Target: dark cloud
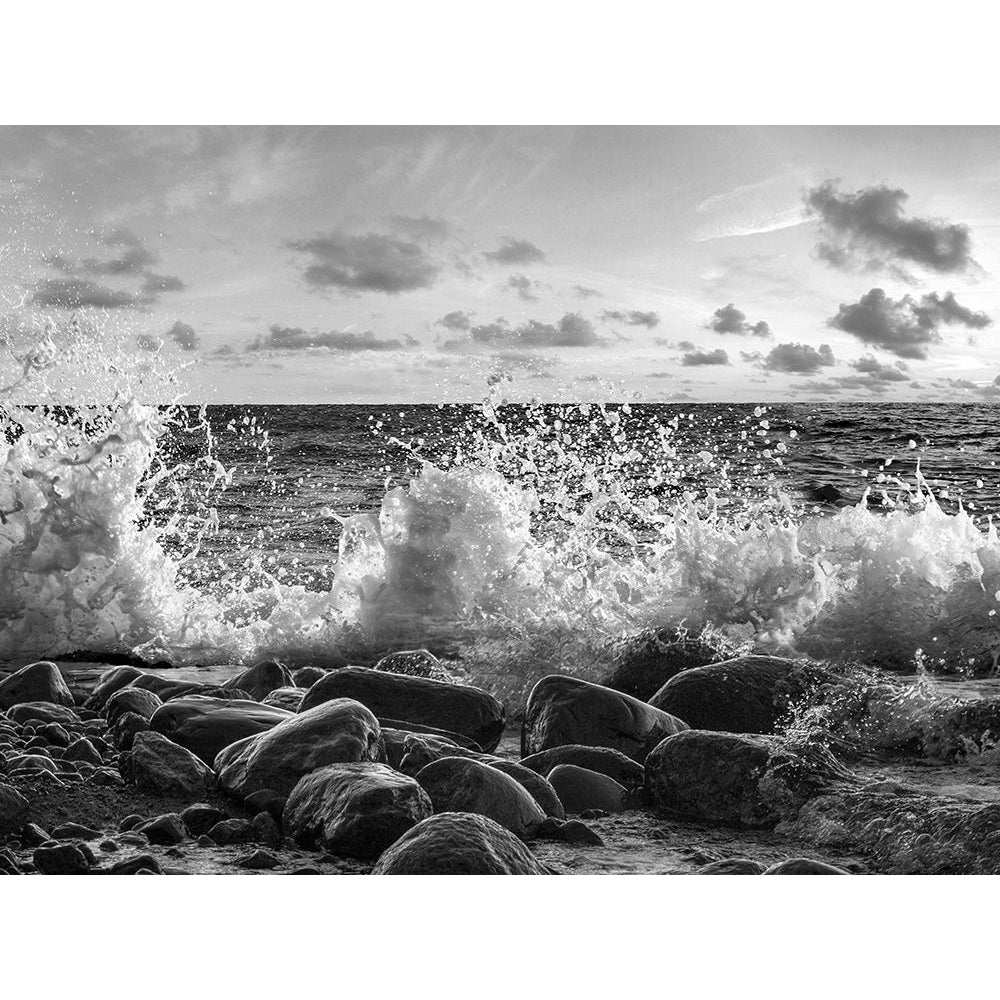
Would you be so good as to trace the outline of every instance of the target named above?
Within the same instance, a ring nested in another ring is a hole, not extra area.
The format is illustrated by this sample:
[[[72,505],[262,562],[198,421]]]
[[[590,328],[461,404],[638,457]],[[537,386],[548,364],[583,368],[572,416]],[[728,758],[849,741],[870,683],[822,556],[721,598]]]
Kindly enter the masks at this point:
[[[167,333],[166,336],[172,340],[180,346],[182,350],[189,351],[195,351],[200,345],[200,340],[193,326],[178,320],[173,325]]]
[[[145,274],[141,291],[145,301],[152,303],[156,301],[162,293],[183,290],[186,286],[182,280],[176,276],[162,275],[149,272]]]
[[[840,305],[838,313],[828,321],[828,325],[853,335],[863,342],[906,358],[923,359],[927,357],[929,346],[941,341],[941,326],[960,325],[973,329],[981,329],[993,322],[985,313],[975,312],[959,304],[951,291],[942,296],[935,293],[924,295],[919,300],[907,295],[897,301],[887,296],[882,288],[873,288],[856,303]]]
[[[118,254],[110,259],[87,258],[81,262],[79,269],[85,273],[98,276],[141,274],[158,262],[158,256],[148,250],[138,236],[127,229],[117,229],[109,231],[98,231],[92,234],[99,244],[118,250]]]
[[[141,303],[140,297],[130,292],[105,286],[87,278],[75,277],[41,279],[36,285],[32,298],[34,305],[46,308],[98,308],[113,309],[135,307]]]
[[[456,332],[468,331],[471,327],[471,319],[474,314],[472,312],[458,311],[452,311],[436,321],[434,324]]]
[[[605,321],[621,322],[633,326],[644,326],[651,329],[657,326],[661,320],[658,313],[654,311],[631,310],[627,311],[615,310],[604,310],[601,318]]]
[[[258,336],[245,350],[250,351],[285,350],[303,350],[313,348],[325,348],[329,350],[353,353],[367,351],[387,351],[402,350],[417,343],[411,338],[407,338],[405,343],[397,339],[380,339],[370,330],[362,334],[336,331],[323,332],[309,331],[299,328],[282,327],[276,324],[270,327],[267,336]]]
[[[522,300],[532,302],[540,301],[537,291],[545,287],[543,283],[532,279],[523,274],[518,274],[509,276],[506,287],[511,290],[515,291]]]
[[[839,192],[834,182],[828,181],[806,192],[805,201],[808,209],[821,220],[822,238],[816,249],[820,257],[837,268],[858,268],[876,270],[888,267],[899,269],[901,264],[916,264],[938,273],[959,273],[975,265],[971,251],[971,237],[967,226],[936,219],[905,217],[904,205],[909,197],[904,190],[883,185],[866,188],[852,194]]]
[[[432,287],[442,269],[418,243],[377,233],[353,236],[338,231],[310,239],[290,242],[289,247],[313,257],[303,273],[306,283],[315,288],[324,289],[334,288],[346,292],[372,291],[392,294]]]
[[[833,365],[835,361],[830,345],[823,344],[817,349],[810,345],[797,343],[783,343],[775,346],[763,360],[762,365],[766,370],[803,374],[810,374],[817,371],[822,367]]]
[[[604,342],[598,337],[592,323],[579,314],[567,312],[556,325],[533,320],[514,327],[502,318],[492,323],[471,327],[469,339],[451,340],[442,345],[443,350],[457,352],[487,348],[515,348],[583,347],[600,345]]]
[[[768,323],[761,321],[750,323],[743,311],[734,306],[733,302],[717,309],[707,324],[707,328],[720,334],[753,335],[763,337],[768,337],[772,334]]]
[[[728,353],[722,349],[708,351],[691,351],[682,355],[681,364],[684,366],[702,366],[729,365],[729,360]]]
[[[877,382],[894,382],[909,381],[910,376],[906,374],[906,365],[902,361],[894,364],[886,364],[879,361],[871,355],[866,355],[850,363],[851,367],[871,380]]]
[[[602,297],[602,293],[595,289],[589,287],[578,285],[574,285],[571,290],[576,297],[583,299],[594,297]]]
[[[451,226],[445,219],[432,217],[425,215],[416,217],[397,215],[392,217],[391,222],[394,229],[412,240],[419,242],[436,243],[445,240],[451,233]]]
[[[523,239],[506,238],[501,241],[501,245],[497,250],[484,253],[485,258],[501,264],[527,264],[545,261],[545,254],[536,246],[530,242]]]

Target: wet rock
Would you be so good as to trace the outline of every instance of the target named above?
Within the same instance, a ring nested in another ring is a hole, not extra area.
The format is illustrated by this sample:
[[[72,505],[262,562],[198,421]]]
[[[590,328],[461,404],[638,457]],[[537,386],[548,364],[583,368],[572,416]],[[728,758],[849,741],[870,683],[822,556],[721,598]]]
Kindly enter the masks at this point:
[[[418,823],[383,853],[373,870],[372,875],[540,875],[548,873],[520,840],[502,826],[485,816],[466,813],[445,812],[436,814]]]
[[[0,681],[0,710],[5,710],[22,703],[41,702],[69,707],[74,705],[73,697],[57,666],[49,661],[39,661],[23,667]]]
[[[545,814],[531,795],[516,780],[488,765],[467,758],[449,757],[430,763],[419,772],[416,779],[429,795],[436,812],[463,812],[474,813],[488,817],[521,838],[533,837],[536,828],[545,818]]]
[[[33,823],[26,823],[21,831],[20,837],[23,847],[36,847],[54,838],[47,832],[39,826]],[[0,828],[2,828],[2,821],[0,821]]]
[[[114,853],[120,850],[120,845],[114,839],[108,838],[109,839],[102,840],[98,846],[100,850],[109,853]]]
[[[235,818],[219,821],[207,833],[208,838],[216,844],[222,846],[245,843],[249,839],[251,823],[247,820]]]
[[[549,774],[548,778],[568,814],[579,814],[589,810],[600,809],[608,813],[615,813],[623,811],[623,801],[627,789],[606,775],[570,764],[559,764]]]
[[[850,873],[840,868],[815,860],[800,858],[798,859],[790,859],[773,865],[764,871],[763,875],[849,875]]]
[[[279,793],[273,789],[263,789],[246,797],[243,804],[248,808],[256,813],[267,812],[277,821],[281,820],[288,797]]]
[[[11,833],[21,828],[25,823],[29,814],[29,802],[15,787],[0,782],[0,834]]]
[[[241,856],[236,859],[235,864],[240,867],[251,870],[268,870],[277,867],[281,864],[280,859],[273,854],[265,850],[257,849]]]
[[[764,873],[765,866],[753,860],[744,858],[718,860],[705,865],[696,873],[702,875],[759,875]]]
[[[110,696],[120,689],[125,687],[143,675],[142,671],[134,667],[128,666],[116,666],[106,671],[101,675],[88,698],[84,701],[84,707],[93,711],[102,712]]]
[[[8,710],[7,715],[12,722],[22,725],[30,721],[45,723],[74,724],[80,722],[80,718],[75,710],[64,705],[58,705],[45,702],[29,702],[20,703]]]
[[[490,694],[474,687],[443,682],[427,678],[406,676],[358,667],[347,667],[329,673],[311,687],[302,702],[303,711],[334,698],[352,698],[364,704],[379,718],[419,724],[456,733],[475,741],[485,751],[495,750],[503,733],[505,714],[502,704]]]
[[[148,721],[163,703],[158,695],[151,691],[132,686],[128,686],[116,691],[108,698],[104,710],[105,716],[109,724],[113,725],[117,718],[128,712],[133,713]]]
[[[167,796],[184,797],[195,800],[214,787],[215,782],[212,770],[187,749],[177,745],[157,732],[140,732],[135,737],[131,753],[122,755],[119,764],[123,776],[141,789]]]
[[[318,868],[311,866],[300,866],[288,872],[287,874],[294,875],[319,875],[323,873]]]
[[[278,848],[282,841],[282,832],[275,818],[268,811],[261,811],[256,814],[251,822],[249,833],[249,839],[253,842],[262,844],[267,847]]]
[[[65,748],[69,747],[72,741],[72,737],[60,723],[48,723],[43,728],[40,734],[50,746]]]
[[[523,758],[554,747],[572,744],[616,749],[640,763],[653,748],[665,738],[686,729],[687,724],[669,714],[625,694],[567,675],[550,675],[539,680],[529,696],[522,728],[521,749]]]
[[[46,753],[35,753],[16,755],[8,758],[7,765],[11,775],[16,771],[23,771],[27,772],[44,770],[54,774],[58,770],[54,761]]]
[[[178,813],[170,813],[161,815],[140,824],[135,828],[136,832],[145,834],[150,843],[165,846],[181,843],[185,839],[186,831],[184,821]]]
[[[778,657],[760,656],[745,656],[684,671],[670,680],[650,698],[650,705],[683,719],[691,728],[724,732],[770,734],[774,732],[777,722],[787,715],[791,704],[802,699],[822,682],[833,680],[832,675],[816,665]]]
[[[328,671],[322,668],[313,666],[307,666],[295,670],[292,674],[293,683],[296,687],[307,689],[327,674]]]
[[[289,794],[301,777],[329,764],[362,761],[376,761],[385,757],[378,720],[365,706],[346,698],[329,701],[291,717],[268,731],[232,744],[219,753],[215,762],[221,788],[240,798],[265,789],[272,789],[281,794]]]
[[[77,761],[100,766],[103,762],[102,756],[88,739],[82,738],[70,744],[62,756],[63,761]]]
[[[295,686],[291,674],[282,664],[275,660],[264,660],[238,673],[223,684],[222,688],[227,691],[237,691],[246,692],[255,701],[259,702],[276,689]]]
[[[140,823],[144,822],[144,817],[136,813],[132,813],[122,818],[118,825],[119,831],[124,832],[134,830]]]
[[[647,758],[645,788],[653,809],[663,815],[679,814],[710,821],[766,828],[795,815],[806,801],[841,782],[851,782],[851,775],[821,746],[796,746],[773,737],[689,730],[664,740]]]
[[[377,662],[373,669],[380,671],[409,676],[429,678],[449,683],[455,680],[446,667],[431,653],[425,649],[415,649],[390,653]]]
[[[450,738],[383,727],[382,731],[385,742],[387,760],[390,765],[410,776],[415,776],[421,768],[435,760],[448,756],[465,756],[474,759],[482,759],[489,756],[480,752],[466,749]]]
[[[80,875],[88,873],[90,865],[87,857],[78,845],[70,843],[49,843],[37,847],[33,853],[32,860],[37,870],[44,875]]]
[[[644,767],[620,751],[602,747],[590,747],[577,744],[562,745],[522,758],[521,764],[543,775],[548,775],[553,768],[561,764],[569,764],[607,775],[628,790],[641,787],[644,781]]]
[[[145,674],[133,681],[131,686],[151,691],[158,695],[164,704],[174,699],[194,696],[213,697],[235,700],[253,700],[248,693],[232,689],[224,689],[222,685],[180,680],[168,677],[149,674]]]
[[[265,706],[255,701],[218,699],[199,696],[175,698],[157,710],[150,721],[150,727],[193,753],[206,763],[212,765],[221,750],[239,741],[268,731],[280,723],[295,717],[294,713],[272,706]]]
[[[129,832],[121,833],[118,838],[119,842],[124,845],[139,847],[148,846],[148,838],[143,834],[131,831]]]
[[[514,779],[531,795],[546,816],[565,820],[566,811],[554,787],[546,778],[534,771],[518,763],[497,758],[491,760],[487,759],[482,762],[489,766],[501,771]]]
[[[262,700],[261,704],[280,708],[293,713],[298,712],[305,694],[304,689],[296,687],[283,687],[273,690]]]
[[[676,629],[648,629],[615,641],[609,651],[612,667],[608,674],[600,681],[602,685],[632,696],[646,702],[670,679],[685,670],[705,665],[726,658],[719,650],[707,642],[695,637],[680,636]]]
[[[559,833],[559,838],[567,843],[584,846],[594,846],[601,847],[605,846],[603,839],[590,827],[578,819],[570,819],[563,823]]]
[[[183,810],[180,814],[187,830],[192,837],[197,837],[206,832],[213,826],[224,818],[224,813],[216,807],[205,803],[195,803]]]
[[[433,808],[430,797],[417,781],[382,764],[365,762],[330,765],[303,777],[293,789],[285,808],[284,825],[289,835],[304,846],[321,848],[335,855],[374,860],[388,847],[419,821],[431,815]]]
[[[146,873],[163,874],[160,865],[153,855],[146,853],[123,859],[113,864],[109,870],[110,875],[132,875]]]
[[[20,875],[21,871],[12,852],[6,849],[0,849],[0,875]]]
[[[120,751],[130,751],[133,747],[135,738],[139,733],[148,732],[150,728],[148,720],[134,713],[128,712],[120,715],[111,728],[109,734],[116,748]]]
[[[76,839],[85,840],[92,840],[100,837],[100,831],[82,824],[74,822],[67,822],[54,827],[51,831],[51,839],[56,840]]]

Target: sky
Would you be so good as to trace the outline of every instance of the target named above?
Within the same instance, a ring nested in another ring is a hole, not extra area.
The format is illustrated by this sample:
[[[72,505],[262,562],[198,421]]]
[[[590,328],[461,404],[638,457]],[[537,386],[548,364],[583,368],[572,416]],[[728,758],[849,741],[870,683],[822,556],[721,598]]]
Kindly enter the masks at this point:
[[[37,328],[37,317],[82,322],[129,345],[136,358],[178,365],[188,400],[215,402],[401,402],[481,399],[491,383],[510,398],[677,401],[1000,399],[1000,295],[1000,129],[959,127],[30,127],[0,128],[0,339]]]

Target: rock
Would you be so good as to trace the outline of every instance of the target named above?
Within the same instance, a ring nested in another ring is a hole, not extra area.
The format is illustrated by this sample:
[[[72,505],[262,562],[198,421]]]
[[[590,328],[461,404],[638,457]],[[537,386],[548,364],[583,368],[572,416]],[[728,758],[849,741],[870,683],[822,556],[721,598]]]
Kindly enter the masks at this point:
[[[116,666],[102,673],[91,693],[84,703],[84,707],[93,711],[102,712],[110,696],[120,689],[125,687],[143,675],[142,671],[134,667],[128,666]]]
[[[99,830],[74,822],[66,822],[53,828],[51,832],[51,839],[56,840],[74,839],[87,840],[92,840],[97,838],[101,835]]]
[[[280,708],[293,713],[298,712],[305,694],[303,688],[293,687],[282,687],[273,690],[262,700],[261,704]]]
[[[37,702],[41,702],[70,707],[74,705],[73,697],[57,666],[49,661],[39,661],[23,667],[0,681],[0,710],[6,710],[18,704]]]
[[[615,813],[623,811],[623,801],[627,789],[606,775],[570,764],[559,764],[551,771],[548,777],[550,783],[555,790],[567,813],[572,814],[579,814],[587,810],[600,809],[608,813]]]
[[[35,847],[53,839],[44,829],[33,823],[26,823],[21,831],[21,842],[24,847]],[[2,786],[0,786],[0,799],[2,799]],[[2,816],[2,807],[0,807],[0,816]],[[0,820],[0,829],[2,829],[2,820]]]
[[[764,871],[763,875],[849,875],[850,873],[840,868],[815,860],[800,858],[798,859],[790,859],[773,865]]]
[[[275,660],[264,660],[236,674],[222,685],[224,690],[246,692],[255,701],[259,702],[276,689],[295,686],[291,674],[282,664]]]
[[[430,797],[417,781],[379,763],[361,762],[330,765],[305,776],[295,786],[286,805],[283,822],[287,833],[303,846],[321,848],[334,855],[373,860],[415,824],[431,815],[433,808]]]
[[[268,812],[277,822],[281,820],[288,797],[279,793],[273,789],[263,789],[248,796],[244,801],[244,805],[255,813]]]
[[[833,786],[837,782],[852,781],[851,777],[826,749],[818,746],[793,746],[774,737],[688,730],[665,740],[647,757],[645,788],[654,811],[664,815],[678,814],[704,820],[764,828],[795,815],[807,800]]]
[[[131,686],[151,691],[158,695],[164,703],[178,698],[194,696],[213,697],[235,700],[253,700],[248,693],[232,689],[225,689],[220,685],[207,684],[195,681],[186,681],[150,674],[145,674],[133,681]]]
[[[555,789],[547,779],[536,772],[516,762],[496,758],[484,760],[487,765],[501,771],[514,779],[531,795],[546,816],[565,820],[566,811]]]
[[[55,762],[48,755],[41,753],[14,755],[6,759],[10,774],[17,770],[32,771],[42,770],[56,773],[57,769]]]
[[[684,671],[670,680],[650,698],[650,705],[683,719],[691,728],[724,732],[770,734],[774,732],[777,722],[787,715],[791,704],[805,697],[809,690],[833,678],[830,674],[807,662],[767,656],[745,656]]]
[[[700,868],[697,874],[704,875],[759,875],[764,873],[764,865],[750,859],[742,858],[727,859],[709,863]]]
[[[124,832],[134,830],[140,823],[144,822],[144,817],[136,813],[132,813],[121,819],[118,825],[119,831]]]
[[[610,651],[612,666],[610,672],[600,681],[602,685],[632,696],[646,702],[670,679],[685,670],[715,662],[724,658],[718,649],[697,637],[680,637],[676,629],[649,629],[624,637],[614,642]]]
[[[41,845],[34,850],[32,860],[37,870],[44,875],[80,875],[88,873],[90,866],[87,857],[78,845],[70,843],[50,843]]]
[[[262,705],[255,701],[227,700],[197,696],[175,698],[157,710],[150,721],[150,727],[179,745],[185,747],[210,766],[222,749],[247,738],[269,731],[282,722],[295,718],[295,714],[276,707]]]
[[[69,707],[42,702],[23,702],[9,709],[7,713],[8,718],[19,725],[32,721],[47,723],[70,724],[80,723],[80,718],[76,711]]]
[[[477,742],[461,734],[414,722],[380,718],[380,724],[383,729],[389,728],[414,735],[430,737],[452,743],[466,751],[470,751],[474,755],[484,755],[485,751]]]
[[[539,824],[545,819],[545,814],[531,795],[517,781],[500,771],[485,764],[467,758],[446,757],[427,765],[418,774],[416,779],[429,795],[436,812],[467,812],[487,816],[521,838],[530,838]]]
[[[567,675],[550,675],[539,680],[530,693],[522,726],[521,751],[524,757],[555,747],[572,744],[617,749],[640,763],[653,748],[665,738],[688,728],[686,723],[667,713],[625,694]]]
[[[257,849],[241,856],[236,859],[235,864],[240,867],[252,870],[267,870],[272,869],[280,865],[280,860],[276,856],[265,850]]]
[[[426,649],[415,649],[390,653],[377,662],[373,669],[380,671],[409,676],[429,678],[449,683],[453,682],[454,678],[435,656]]]
[[[17,789],[8,784],[0,783],[0,834],[15,832],[21,828],[25,823],[29,814],[29,802]]]
[[[282,840],[282,831],[273,815],[266,811],[261,811],[256,814],[251,822],[248,838],[253,842],[262,844],[268,847],[276,848],[280,847]]]
[[[47,723],[41,731],[41,735],[46,741],[50,745],[55,747],[66,748],[70,746],[72,739],[64,727],[58,723]]]
[[[548,873],[520,840],[502,826],[485,816],[466,813],[445,812],[434,815],[418,823],[384,852],[373,869],[372,875],[540,875]]]
[[[328,671],[322,668],[313,666],[308,666],[295,670],[292,675],[293,682],[296,687],[307,689],[327,674]]]
[[[104,713],[109,725],[113,725],[119,717],[127,712],[133,713],[148,721],[163,703],[158,695],[151,691],[132,686],[127,686],[113,693],[108,699],[105,705]]]
[[[180,815],[189,834],[195,838],[206,832],[213,826],[224,818],[224,813],[214,806],[204,803],[195,803],[181,811]]]
[[[163,874],[159,864],[153,855],[146,853],[123,859],[110,866],[109,875],[132,875],[146,873]]]
[[[0,849],[0,875],[20,875],[21,873],[14,856],[12,852],[6,849]]]
[[[88,739],[82,738],[70,744],[66,749],[61,759],[67,761],[78,761],[91,764],[99,767],[103,762],[103,758]]]
[[[422,677],[405,676],[359,667],[346,667],[327,674],[310,688],[302,702],[303,712],[333,698],[352,698],[364,704],[380,719],[404,721],[454,732],[473,740],[486,751],[495,749],[502,735],[505,721],[505,710],[498,700],[486,692],[474,687],[443,682]]]
[[[141,789],[163,795],[196,799],[214,788],[214,775],[210,768],[189,751],[156,732],[140,732],[135,737],[127,764],[119,763],[123,776]]]
[[[246,842],[249,838],[251,823],[244,819],[227,819],[217,823],[208,831],[207,836],[216,844],[223,846],[231,844]]]
[[[170,813],[158,816],[135,827],[136,832],[145,834],[148,838],[150,843],[165,846],[181,843],[185,839],[186,829],[184,821],[178,813]]]
[[[448,738],[383,727],[382,732],[385,743],[387,762],[396,769],[414,777],[424,765],[447,756],[466,756],[476,760],[489,756],[479,752],[465,749],[453,740]]]
[[[613,779],[628,790],[642,786],[644,781],[644,767],[620,751],[602,747],[590,747],[577,744],[569,744],[549,749],[521,759],[521,764],[543,775],[548,775],[553,768],[561,764],[570,764],[603,774]]]
[[[344,698],[325,702],[290,718],[266,732],[242,740],[227,747],[218,754],[215,763],[220,785],[231,794],[244,798],[256,791],[271,789],[281,794],[289,794],[301,777],[329,764],[362,761],[377,761],[385,757],[378,720],[366,707],[353,700]]]
[[[139,733],[150,731],[149,721],[134,713],[126,712],[117,719],[111,729],[109,735],[116,748],[120,751],[128,751],[132,749],[135,738]]]
[[[559,832],[559,839],[571,844],[601,847],[605,846],[603,839],[590,827],[578,819],[570,819],[563,823]]]

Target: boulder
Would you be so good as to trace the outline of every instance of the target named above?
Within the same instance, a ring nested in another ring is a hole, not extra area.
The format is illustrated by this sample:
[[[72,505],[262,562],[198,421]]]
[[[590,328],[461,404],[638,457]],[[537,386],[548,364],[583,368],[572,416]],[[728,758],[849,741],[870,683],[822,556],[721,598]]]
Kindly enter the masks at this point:
[[[689,728],[686,723],[667,713],[620,692],[567,675],[549,675],[538,681],[529,695],[522,728],[521,747],[522,757],[555,747],[572,744],[617,749],[641,764],[649,752],[665,738]]]
[[[131,686],[126,686],[110,695],[107,700],[104,707],[104,714],[109,725],[113,725],[118,718],[127,712],[131,712],[147,720],[151,718],[156,711],[163,703],[159,696],[151,691]]]
[[[0,710],[6,710],[16,705],[28,702],[43,702],[71,707],[75,704],[72,695],[56,664],[49,661],[39,661],[23,667],[0,681]]]
[[[450,738],[383,727],[382,731],[385,742],[387,762],[396,769],[411,776],[415,776],[423,766],[435,760],[448,756],[466,756],[476,760],[490,756],[482,753],[464,748]]]
[[[512,777],[484,763],[462,757],[446,757],[428,764],[418,774],[416,779],[429,795],[436,812],[463,812],[474,813],[488,817],[523,839],[532,837],[539,824],[545,820],[545,813],[527,790]]]
[[[103,762],[103,758],[90,740],[85,738],[80,738],[69,745],[65,750],[61,758],[65,761],[73,761],[91,764],[98,768]]]
[[[297,687],[305,689],[309,688],[317,681],[327,674],[328,671],[322,668],[314,666],[306,666],[298,669],[292,672],[292,676],[293,684]]]
[[[384,759],[384,747],[377,718],[363,704],[344,698],[325,702],[291,717],[265,732],[236,742],[221,751],[214,761],[220,784],[227,792],[244,799],[254,792],[270,789],[287,796],[303,776],[329,764],[362,761],[378,761]]]
[[[484,816],[466,813],[445,812],[431,816],[414,826],[382,854],[373,870],[372,875],[540,875],[548,873],[520,840],[499,824]]]
[[[327,674],[310,688],[303,701],[301,710],[305,711],[333,698],[351,698],[364,704],[380,719],[404,721],[454,732],[474,741],[485,750],[495,749],[503,733],[505,714],[502,704],[490,694],[477,688],[418,677],[405,676],[359,667],[346,667]]]
[[[451,683],[454,679],[446,667],[431,653],[425,649],[415,649],[390,653],[378,661],[372,669],[403,675],[429,678]]]
[[[703,820],[755,827],[774,827],[779,821],[793,817],[807,800],[841,782],[850,782],[852,778],[824,747],[807,745],[795,746],[774,737],[689,730],[664,740],[647,758],[645,788],[653,809],[662,815],[683,815]]]
[[[759,875],[764,873],[765,869],[764,865],[751,859],[738,858],[721,860],[704,865],[696,874],[705,875]]]
[[[29,802],[17,789],[8,784],[0,783],[0,834],[15,832],[25,825],[29,812]]]
[[[560,820],[565,819],[566,811],[555,789],[545,777],[519,763],[498,758],[484,758],[482,762],[506,774],[522,785],[537,803],[547,817],[553,817]]]
[[[670,679],[648,700],[651,705],[683,719],[691,728],[736,733],[772,734],[780,720],[788,714],[790,706],[831,676],[816,665],[784,658],[765,656],[744,656],[687,670]]]
[[[166,796],[184,797],[196,800],[214,787],[214,774],[208,766],[188,750],[174,743],[159,733],[148,731],[135,734],[131,752],[123,754],[119,765],[124,778],[132,781],[138,788]]]
[[[275,660],[265,660],[241,671],[226,681],[222,686],[224,690],[246,692],[255,701],[261,701],[275,689],[294,686],[291,674],[282,664]]]
[[[614,641],[610,650],[611,668],[600,684],[645,701],[649,700],[667,681],[683,671],[708,664],[725,658],[717,648],[698,638],[679,635],[676,629],[648,629]]]
[[[206,803],[195,803],[182,810],[180,815],[189,834],[193,837],[197,837],[205,833],[217,823],[225,818],[224,814],[216,807]]]
[[[129,685],[154,692],[165,703],[177,698],[194,696],[215,697],[237,700],[253,700],[247,693],[231,688],[223,689],[222,685],[182,680],[151,674],[144,674]]]
[[[568,814],[579,814],[591,809],[599,809],[609,813],[623,812],[626,789],[616,781],[606,775],[571,764],[559,764],[549,774],[548,779],[558,796]]]
[[[602,747],[591,747],[574,744],[563,745],[522,758],[521,764],[543,775],[548,775],[553,768],[561,764],[570,764],[609,776],[628,790],[642,786],[644,781],[644,767],[620,751]]]
[[[261,704],[279,708],[296,714],[300,708],[305,692],[301,687],[279,687],[270,692],[261,700]]]
[[[46,723],[71,724],[80,722],[80,717],[74,709],[61,705],[57,705],[45,702],[24,702],[9,709],[6,714],[12,722],[22,725],[26,722],[33,721]]]
[[[212,826],[205,835],[218,845],[223,846],[246,843],[250,838],[251,822],[241,818],[223,819]]]
[[[166,736],[172,741],[188,749],[206,763],[212,765],[221,749],[239,741],[268,731],[280,723],[295,718],[294,714],[283,709],[245,700],[228,700],[198,696],[178,697],[162,705],[149,720],[151,729]]]
[[[128,666],[115,666],[101,674],[91,693],[85,701],[83,707],[96,712],[102,712],[110,696],[119,690],[129,685],[143,675],[142,671],[134,667]]]
[[[431,799],[417,781],[381,763],[358,762],[328,765],[305,776],[296,784],[286,804],[283,819],[284,831],[305,847],[320,847],[332,854],[375,861],[381,853],[418,822],[430,816],[433,811]]]
[[[174,845],[180,843],[185,839],[186,833],[185,823],[181,816],[175,813],[161,815],[139,824],[134,828],[136,832],[145,834],[151,844],[166,846]]]
[[[129,751],[133,747],[135,736],[142,732],[150,731],[149,721],[134,713],[126,712],[118,718],[111,728],[109,734],[111,740],[116,748],[120,751]]]
[[[35,848],[32,859],[37,870],[44,875],[77,875],[88,874],[90,863],[85,853],[78,845],[71,843],[47,843]]]
[[[850,875],[848,871],[817,860],[800,858],[796,859],[790,859],[773,865],[764,871],[763,875]]]

